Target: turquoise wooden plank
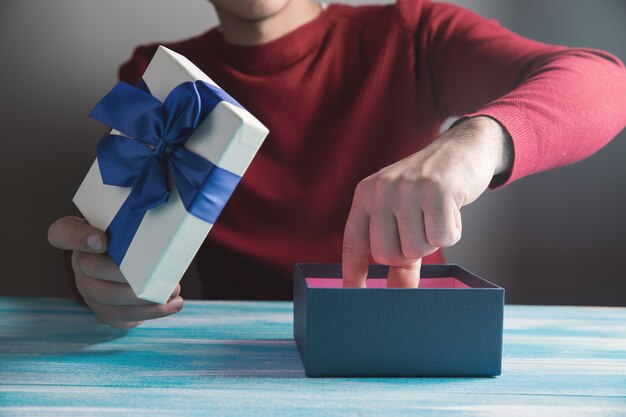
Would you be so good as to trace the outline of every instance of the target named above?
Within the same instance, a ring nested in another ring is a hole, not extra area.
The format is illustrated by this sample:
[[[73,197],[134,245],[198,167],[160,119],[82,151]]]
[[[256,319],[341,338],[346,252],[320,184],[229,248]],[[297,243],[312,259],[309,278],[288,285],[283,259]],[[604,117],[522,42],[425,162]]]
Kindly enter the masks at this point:
[[[88,310],[73,300],[0,298],[0,416],[73,415],[109,415],[113,412],[130,415],[268,415],[379,415],[383,412],[396,415],[515,415],[587,415],[626,416],[626,308],[505,306],[503,374],[498,378],[350,379],[309,379],[305,377],[292,336],[292,303],[270,302],[188,302],[182,312],[172,317],[145,323],[142,327],[124,333],[99,324]]]

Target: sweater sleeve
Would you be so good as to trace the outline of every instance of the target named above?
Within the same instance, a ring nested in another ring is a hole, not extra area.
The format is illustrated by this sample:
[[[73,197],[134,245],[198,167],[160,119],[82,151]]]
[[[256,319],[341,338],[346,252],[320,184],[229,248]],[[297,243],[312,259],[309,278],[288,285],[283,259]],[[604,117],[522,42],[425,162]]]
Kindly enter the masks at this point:
[[[599,50],[548,45],[524,38],[500,26],[496,21],[484,19],[472,12],[452,5],[416,0],[398,0],[397,8],[403,21],[415,36],[416,71],[419,83],[427,82],[436,111],[443,116],[467,116],[486,115],[499,121],[511,136],[514,148],[514,162],[508,183],[534,173],[575,162],[593,154],[618,134],[626,124],[626,71],[623,64],[615,56]]]

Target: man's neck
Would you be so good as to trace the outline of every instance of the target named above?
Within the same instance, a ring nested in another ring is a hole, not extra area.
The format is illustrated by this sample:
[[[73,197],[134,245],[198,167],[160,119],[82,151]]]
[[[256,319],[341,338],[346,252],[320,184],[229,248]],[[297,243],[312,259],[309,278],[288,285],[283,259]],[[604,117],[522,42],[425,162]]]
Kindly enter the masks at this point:
[[[311,0],[290,0],[284,7],[272,14],[258,19],[247,19],[239,17],[231,13],[216,6],[216,10],[224,37],[229,43],[237,45],[259,45],[267,43],[279,38],[318,17],[322,10],[320,5]]]

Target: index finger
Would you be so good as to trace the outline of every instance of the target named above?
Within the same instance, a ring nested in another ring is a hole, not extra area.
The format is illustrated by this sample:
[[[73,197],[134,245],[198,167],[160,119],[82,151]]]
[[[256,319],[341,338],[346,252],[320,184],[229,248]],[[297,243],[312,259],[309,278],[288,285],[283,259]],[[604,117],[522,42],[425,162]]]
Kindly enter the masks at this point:
[[[98,229],[91,226],[83,219],[79,217],[69,216],[56,220],[50,227],[48,231],[48,239],[50,244],[60,249],[71,250],[76,250],[93,253],[102,253],[106,251],[107,243],[107,238],[106,234]]]
[[[364,288],[366,285],[370,250],[369,241],[369,216],[365,209],[357,206],[353,206],[348,217],[344,231],[342,255],[342,266],[343,288]]]

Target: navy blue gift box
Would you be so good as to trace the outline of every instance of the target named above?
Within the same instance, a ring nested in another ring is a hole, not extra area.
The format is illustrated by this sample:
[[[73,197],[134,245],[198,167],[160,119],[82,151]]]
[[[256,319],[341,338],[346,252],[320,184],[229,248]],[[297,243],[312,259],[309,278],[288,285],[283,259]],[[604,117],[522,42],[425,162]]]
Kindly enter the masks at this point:
[[[501,374],[504,290],[460,267],[452,264],[422,266],[420,288],[414,289],[385,288],[388,267],[373,264],[369,268],[367,289],[342,289],[341,264],[296,264],[294,270],[294,335],[307,376],[312,377],[398,377],[421,376],[493,376]]]

